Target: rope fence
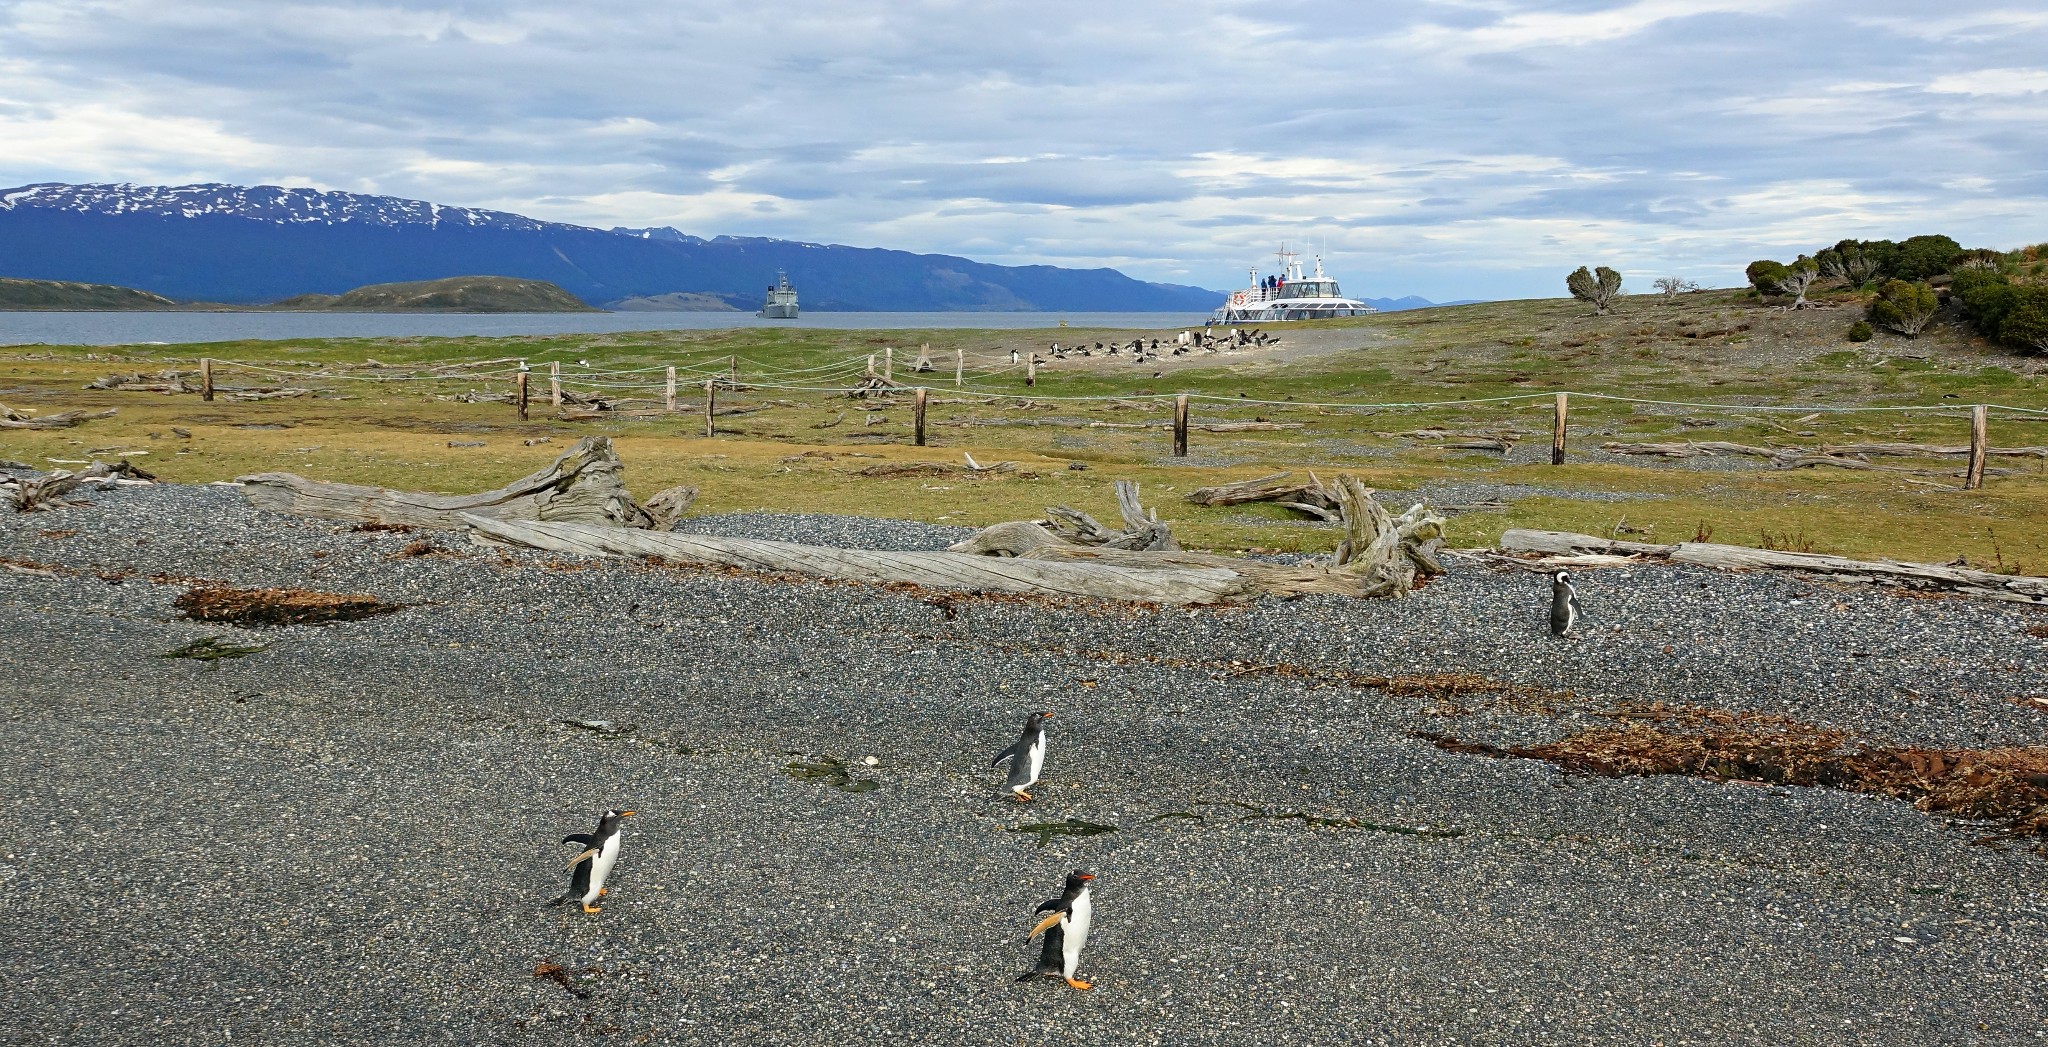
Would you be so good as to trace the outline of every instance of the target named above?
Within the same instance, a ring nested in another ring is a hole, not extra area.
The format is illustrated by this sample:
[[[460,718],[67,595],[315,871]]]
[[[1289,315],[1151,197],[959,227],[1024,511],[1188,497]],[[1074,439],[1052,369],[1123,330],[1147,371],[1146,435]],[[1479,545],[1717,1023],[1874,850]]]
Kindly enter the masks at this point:
[[[1854,414],[1928,414],[1971,419],[1964,490],[1982,487],[1992,411],[2010,420],[2048,421],[2048,408],[1995,404],[1839,405],[1734,404],[1662,399],[1570,390],[1445,400],[1372,402],[1276,400],[1198,392],[1059,395],[988,389],[986,385],[1022,370],[1025,389],[1036,388],[1036,356],[1030,356],[1004,367],[968,372],[963,351],[954,351],[952,397],[989,404],[1012,401],[1172,406],[1173,457],[1187,457],[1191,410],[1197,404],[1288,410],[1363,412],[1446,409],[1493,405],[1551,406],[1553,466],[1566,463],[1572,400],[1741,414],[1849,415]],[[567,400],[587,402],[608,393],[646,392],[667,414],[679,411],[676,397],[679,380],[702,387],[706,436],[715,436],[714,407],[717,390],[879,397],[903,396],[913,398],[915,446],[925,445],[926,409],[933,385],[910,385],[895,379],[893,350],[810,366],[778,368],[730,353],[713,360],[625,369],[600,369],[548,360],[545,372],[548,402],[559,410]],[[507,359],[440,366],[428,373],[368,374],[324,370],[299,370],[204,358],[200,362],[201,395],[208,402],[214,399],[216,371],[231,370],[284,379],[382,383],[439,383],[508,380],[520,420],[527,420],[535,370],[532,361]],[[936,365],[914,374],[939,374]]]

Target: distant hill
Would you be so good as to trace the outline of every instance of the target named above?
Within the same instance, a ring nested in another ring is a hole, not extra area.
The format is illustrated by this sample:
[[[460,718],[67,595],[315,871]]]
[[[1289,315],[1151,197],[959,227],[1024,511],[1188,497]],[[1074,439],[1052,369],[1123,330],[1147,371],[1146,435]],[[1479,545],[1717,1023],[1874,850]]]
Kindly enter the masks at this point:
[[[497,312],[560,312],[599,311],[551,282],[496,276],[462,276],[435,280],[378,284],[357,288],[340,295],[307,294],[274,303],[273,308],[292,310]]]
[[[667,294],[628,298],[605,303],[604,308],[617,311],[638,312],[727,312],[755,308],[759,305],[736,304],[725,296],[703,293],[674,292]]]
[[[310,293],[338,295],[363,285],[431,280],[481,272],[552,283],[586,302],[611,302],[681,293],[711,295],[741,309],[756,309],[778,270],[787,272],[807,311],[1209,311],[1221,300],[1221,292],[1135,280],[1112,269],[996,266],[950,256],[758,238],[698,238],[669,228],[608,230],[541,221],[520,215],[396,198],[314,190],[205,184],[173,187],[44,183],[0,190],[0,276],[121,284],[175,298],[254,304]]]
[[[159,310],[177,307],[178,303],[161,296],[127,287],[77,282],[0,278],[0,310]]]

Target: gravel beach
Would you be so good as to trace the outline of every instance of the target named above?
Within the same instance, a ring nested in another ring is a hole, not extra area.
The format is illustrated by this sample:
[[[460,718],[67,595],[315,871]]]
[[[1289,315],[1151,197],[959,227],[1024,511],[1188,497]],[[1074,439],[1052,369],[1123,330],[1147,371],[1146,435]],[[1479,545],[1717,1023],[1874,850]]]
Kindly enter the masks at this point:
[[[2048,1042],[2048,862],[2025,845],[1975,846],[1987,833],[1878,796],[1675,778],[1587,779],[1541,762],[1446,753],[1410,733],[1437,730],[1508,745],[1558,739],[1605,701],[1655,702],[1778,714],[1898,745],[2038,744],[2048,729],[2048,650],[2037,609],[1664,566],[1584,573],[1588,636],[1563,643],[1544,636],[1545,579],[1457,560],[1451,576],[1399,602],[1308,598],[1241,609],[1167,611],[964,598],[474,548],[459,534],[370,532],[249,509],[235,488],[162,485],[92,493],[88,507],[0,518],[0,759],[2,1043],[1222,1044],[1226,1043],[1987,1044]],[[194,580],[368,594],[407,608],[354,622],[249,630],[184,621],[171,604]],[[1032,911],[1074,867],[1097,873],[1095,933],[1081,967],[1094,992],[1014,979],[1030,966]],[[965,531],[883,520],[730,514],[688,520],[694,531],[878,548],[939,548]],[[1446,717],[1433,700],[1338,682],[1338,674],[1470,673],[1573,695],[1584,705],[1545,713],[1499,707]],[[607,807],[637,809],[603,913],[553,906],[580,833]],[[1038,803],[1010,803],[988,762],[1035,709],[1055,711]],[[264,649],[211,663],[158,656],[207,636]],[[1015,831],[1071,818],[1116,829],[1087,837]],[[848,786],[789,770],[845,760]],[[1265,670],[1283,664],[1329,671],[1330,684]]]

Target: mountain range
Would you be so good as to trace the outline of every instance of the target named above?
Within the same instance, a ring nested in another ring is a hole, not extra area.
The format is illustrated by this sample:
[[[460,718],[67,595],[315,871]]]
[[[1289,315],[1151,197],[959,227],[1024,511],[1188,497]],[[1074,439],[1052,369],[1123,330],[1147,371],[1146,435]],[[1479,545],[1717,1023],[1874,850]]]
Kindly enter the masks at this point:
[[[258,304],[306,294],[340,294],[362,285],[481,274],[550,281],[592,304],[692,293],[753,309],[779,270],[788,272],[806,309],[828,311],[1210,311],[1222,294],[1197,287],[1137,281],[1115,270],[991,265],[957,257],[762,238],[696,237],[671,229],[603,229],[542,221],[511,213],[344,192],[206,184],[173,187],[44,183],[0,190],[0,276],[129,286],[180,300]]]

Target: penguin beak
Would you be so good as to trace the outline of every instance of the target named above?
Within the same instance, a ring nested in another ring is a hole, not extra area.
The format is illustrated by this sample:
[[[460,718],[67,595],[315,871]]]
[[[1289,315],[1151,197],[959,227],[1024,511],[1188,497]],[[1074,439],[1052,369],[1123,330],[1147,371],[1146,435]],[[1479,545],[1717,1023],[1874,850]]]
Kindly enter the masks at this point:
[[[1051,711],[1042,711],[1039,715],[1044,719],[1049,719],[1054,717],[1054,713]]]
[[[632,810],[621,811],[621,817],[630,817],[635,816],[637,812]]]
[[[1082,873],[1078,878],[1083,881],[1091,881],[1096,878],[1093,874]]]

